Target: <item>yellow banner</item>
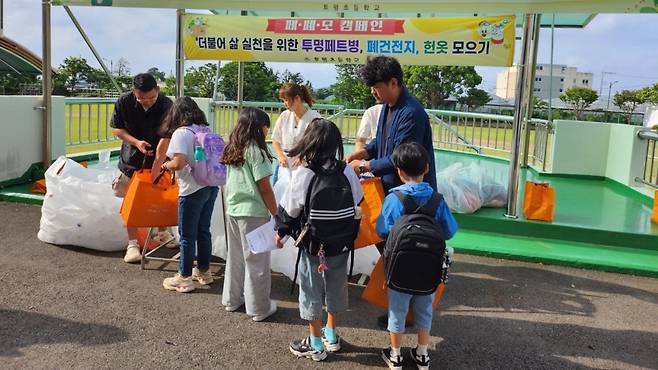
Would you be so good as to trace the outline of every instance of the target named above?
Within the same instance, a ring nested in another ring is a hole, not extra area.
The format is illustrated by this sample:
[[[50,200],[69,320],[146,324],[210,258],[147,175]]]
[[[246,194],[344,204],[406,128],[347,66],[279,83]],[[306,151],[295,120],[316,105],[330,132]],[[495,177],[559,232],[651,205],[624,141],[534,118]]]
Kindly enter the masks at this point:
[[[465,65],[510,66],[513,61],[515,38],[515,16],[503,16],[452,18],[377,19],[233,17],[189,14],[184,16],[184,46],[187,59],[198,60],[221,60],[355,64],[364,63],[368,56],[385,55],[397,58],[402,64],[415,65]]]

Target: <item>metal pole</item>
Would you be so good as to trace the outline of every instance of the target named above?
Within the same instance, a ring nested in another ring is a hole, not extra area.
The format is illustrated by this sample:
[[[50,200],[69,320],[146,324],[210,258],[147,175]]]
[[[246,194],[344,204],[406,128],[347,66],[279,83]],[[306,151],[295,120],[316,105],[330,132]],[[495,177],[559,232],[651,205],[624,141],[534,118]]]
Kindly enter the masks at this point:
[[[609,87],[609,92],[607,102],[607,104],[606,112],[607,114],[610,108],[610,106],[611,90],[613,85],[619,82],[620,81],[612,81],[614,82],[610,82]]]
[[[177,98],[184,95],[184,72],[185,74],[184,65],[184,57],[183,34],[183,17],[185,13],[185,9],[177,9],[176,13],[177,17],[176,42],[176,82],[175,95]]]
[[[238,106],[238,110],[242,109],[244,94],[244,62],[239,60],[238,65],[238,89],[237,94]]]
[[[0,36],[3,36],[4,24],[4,11],[3,0],[0,0]]]
[[[518,177],[519,168],[520,146],[521,131],[525,114],[526,106],[523,101],[526,86],[525,79],[527,78],[526,67],[530,59],[529,52],[532,46],[531,33],[535,27],[534,22],[534,18],[532,14],[525,14],[524,16],[521,58],[518,67],[515,102],[515,109],[513,125],[513,131],[509,175],[507,212],[505,216],[511,218],[517,218]]]
[[[42,111],[43,115],[42,120],[42,158],[44,169],[46,169],[50,166],[51,158],[51,133],[52,129],[51,104],[52,90],[51,80],[52,76],[51,57],[51,7],[50,0],[42,0],[42,91]]]
[[[550,60],[550,67],[549,94],[548,115],[548,119],[549,125],[552,121],[552,99],[553,79],[553,75],[554,53],[554,35],[555,15],[553,12],[552,17],[551,27]]]
[[[218,87],[220,76],[221,61],[219,59],[217,62],[216,70],[216,74],[214,83],[213,90],[212,100],[215,101],[217,98],[218,91]]]
[[[110,79],[115,88],[120,94],[123,93],[123,90],[117,82],[112,75],[111,70],[109,70],[103,60],[103,59],[94,46],[86,33],[68,6],[63,6],[63,7],[85,42],[88,46],[106,74]]]
[[[537,51],[538,48],[541,23],[541,14],[535,14],[533,17],[534,26],[532,34],[532,47],[529,52],[530,58],[529,57],[530,63],[526,68],[527,77],[525,94],[523,96],[526,107],[526,114],[524,134],[524,145],[522,161],[522,167],[528,167],[529,147],[530,143],[531,123],[533,112],[534,81],[536,73]]]

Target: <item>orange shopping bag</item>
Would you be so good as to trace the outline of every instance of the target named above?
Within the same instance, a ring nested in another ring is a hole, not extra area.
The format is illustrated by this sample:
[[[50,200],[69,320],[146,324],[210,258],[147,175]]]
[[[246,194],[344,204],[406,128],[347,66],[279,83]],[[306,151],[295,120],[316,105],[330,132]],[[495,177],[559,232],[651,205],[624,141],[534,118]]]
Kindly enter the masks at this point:
[[[384,274],[384,266],[383,257],[380,257],[371,273],[369,281],[361,296],[364,300],[377,307],[387,310],[388,306],[387,289]],[[437,288],[433,304],[433,309],[435,310],[439,303],[446,284],[441,283]],[[407,318],[407,322],[413,322],[412,313],[410,309]]]
[[[653,212],[651,215],[651,222],[658,224],[658,190],[656,190],[656,194],[654,194],[653,199]]]
[[[555,190],[547,183],[540,183],[528,181],[527,180],[525,189],[523,207],[525,219],[547,221],[553,221],[554,217],[554,208]]]
[[[132,177],[122,204],[120,212],[124,221],[128,227],[160,227],[177,225],[178,221],[178,185],[170,172],[165,172],[159,176],[155,183],[152,182],[150,170],[142,170],[140,171],[135,171]]]
[[[361,185],[364,196],[362,203],[360,204],[361,210],[361,221],[359,231],[354,245],[355,249],[364,247],[384,241],[376,234],[376,222],[381,212],[383,200],[385,195],[382,183],[380,178],[369,178],[361,180]]]

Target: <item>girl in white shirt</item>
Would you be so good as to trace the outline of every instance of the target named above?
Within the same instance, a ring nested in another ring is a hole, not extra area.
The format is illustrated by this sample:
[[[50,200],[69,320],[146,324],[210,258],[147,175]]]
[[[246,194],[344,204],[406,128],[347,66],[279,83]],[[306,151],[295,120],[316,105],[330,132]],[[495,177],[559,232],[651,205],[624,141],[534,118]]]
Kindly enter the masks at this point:
[[[293,168],[299,165],[296,159],[288,157],[285,153],[292,149],[299,141],[303,135],[307,126],[313,119],[322,117],[317,111],[310,109],[315,102],[306,86],[293,83],[286,83],[279,89],[279,95],[284,104],[287,109],[280,114],[275,124],[272,134],[272,139],[273,145],[279,166],[285,168]],[[309,108],[305,107],[305,102]],[[275,182],[277,177],[275,173]]]

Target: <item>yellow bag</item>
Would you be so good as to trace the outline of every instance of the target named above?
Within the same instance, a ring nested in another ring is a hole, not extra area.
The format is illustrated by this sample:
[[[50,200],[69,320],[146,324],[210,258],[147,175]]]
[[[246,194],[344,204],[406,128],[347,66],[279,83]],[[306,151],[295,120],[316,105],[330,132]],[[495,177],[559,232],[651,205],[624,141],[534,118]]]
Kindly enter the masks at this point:
[[[357,249],[384,241],[376,234],[376,226],[377,220],[381,212],[384,195],[384,190],[380,178],[370,178],[361,180],[361,185],[364,196],[362,203],[360,204],[361,210],[361,221],[359,231],[353,248]]]
[[[122,204],[120,212],[123,219],[127,227],[155,227],[174,226],[178,224],[178,195],[179,187],[173,176],[170,172],[166,172],[158,177],[155,183],[152,182],[150,169],[149,170],[135,171],[132,177]]]
[[[654,194],[653,199],[653,212],[651,215],[651,222],[658,224],[658,190],[656,190],[656,194]]]
[[[530,220],[553,221],[554,217],[555,190],[547,183],[540,183],[528,181],[526,183],[524,196],[523,209],[525,218]]]
[[[384,274],[384,266],[383,257],[380,257],[372,271],[370,277],[370,279],[366,287],[362,293],[362,299],[377,307],[388,310],[388,306],[387,289]],[[442,283],[438,285],[433,303],[433,311],[437,308],[446,284]],[[406,320],[409,323],[413,323],[413,318],[412,311],[409,310]]]

